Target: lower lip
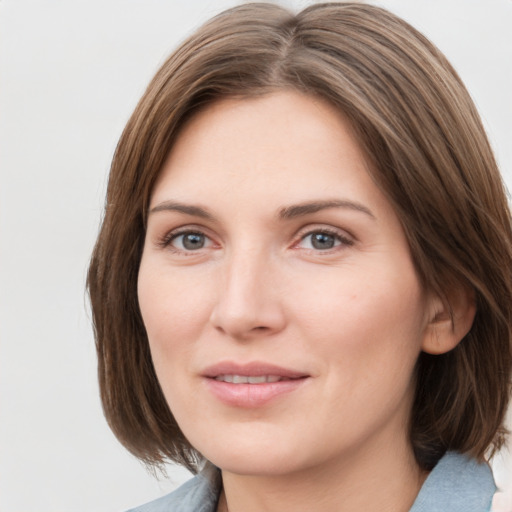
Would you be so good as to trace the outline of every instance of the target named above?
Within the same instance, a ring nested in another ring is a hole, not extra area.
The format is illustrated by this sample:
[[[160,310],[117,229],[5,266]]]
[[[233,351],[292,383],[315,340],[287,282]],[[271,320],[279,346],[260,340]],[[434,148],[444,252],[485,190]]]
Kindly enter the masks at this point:
[[[235,384],[216,380],[212,378],[207,378],[206,383],[209,389],[219,400],[228,405],[236,407],[249,408],[255,408],[260,407],[266,404],[298,389],[304,385],[308,378],[302,378],[279,381],[274,383],[248,384]]]

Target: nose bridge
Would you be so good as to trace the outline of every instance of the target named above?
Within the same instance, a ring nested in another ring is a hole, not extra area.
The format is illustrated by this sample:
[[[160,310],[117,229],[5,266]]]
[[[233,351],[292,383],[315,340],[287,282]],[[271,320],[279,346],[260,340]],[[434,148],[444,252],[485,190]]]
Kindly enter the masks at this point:
[[[270,255],[263,248],[247,247],[247,249],[242,251],[238,254],[233,254],[233,258],[230,266],[227,270],[226,290],[236,302],[236,304],[242,311],[249,307],[254,313],[258,310],[262,310],[264,305],[270,303],[272,292],[272,274],[273,274]]]
[[[217,302],[212,313],[212,321],[216,328],[234,337],[242,338],[261,332],[274,332],[282,327],[284,318],[282,312],[279,298],[275,291],[273,279],[274,275],[272,257],[265,248],[246,243],[232,250],[225,263],[222,274],[222,279],[219,286]]]

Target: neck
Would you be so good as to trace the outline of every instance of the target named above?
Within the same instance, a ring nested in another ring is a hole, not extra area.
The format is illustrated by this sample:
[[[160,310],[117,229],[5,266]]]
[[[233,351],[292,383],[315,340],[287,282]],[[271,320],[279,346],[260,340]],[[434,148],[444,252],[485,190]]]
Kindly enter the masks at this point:
[[[412,505],[427,475],[417,465],[411,448],[407,445],[397,446],[394,442],[382,449],[372,451],[372,446],[366,448],[363,452],[349,454],[341,461],[333,461],[285,475],[241,475],[223,471],[223,490],[219,503],[218,512],[275,512],[284,510],[305,511],[316,510],[324,512],[358,512],[362,510],[378,510],[382,512],[407,512]]]

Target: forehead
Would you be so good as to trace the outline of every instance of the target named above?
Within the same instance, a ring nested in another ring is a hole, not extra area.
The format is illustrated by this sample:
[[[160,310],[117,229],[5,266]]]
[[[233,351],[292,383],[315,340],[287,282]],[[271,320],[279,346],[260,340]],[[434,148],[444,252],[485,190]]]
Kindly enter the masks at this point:
[[[381,194],[369,176],[367,161],[349,125],[341,113],[324,100],[292,91],[284,91],[260,97],[248,99],[226,99],[215,102],[195,115],[182,129],[162,169],[150,203],[166,200],[170,193],[184,196],[175,199],[227,196],[234,201],[237,193],[249,198],[255,196],[265,197],[268,202],[275,196],[287,197],[287,202],[308,200],[307,193],[325,195],[336,193],[363,195]]]

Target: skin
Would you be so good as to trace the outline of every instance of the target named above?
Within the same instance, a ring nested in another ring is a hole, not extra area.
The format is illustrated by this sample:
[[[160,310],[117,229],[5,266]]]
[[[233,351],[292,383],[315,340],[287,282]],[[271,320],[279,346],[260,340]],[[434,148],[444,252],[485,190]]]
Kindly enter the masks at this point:
[[[230,511],[408,511],[426,475],[417,466],[407,437],[414,384],[413,369],[421,349],[447,350],[456,338],[444,342],[440,300],[429,296],[421,287],[399,219],[370,176],[365,159],[345,119],[324,101],[287,90],[255,99],[221,100],[195,115],[180,134],[153,191],[138,286],[139,300],[157,376],[176,420],[193,446],[222,470],[224,489],[219,506]],[[258,407],[236,407],[214,397],[203,373],[207,366],[223,361],[272,363],[308,375],[298,388]],[[290,209],[291,205],[324,202],[317,212]],[[318,249],[317,237],[333,247]],[[324,203],[341,200],[336,207]]]

